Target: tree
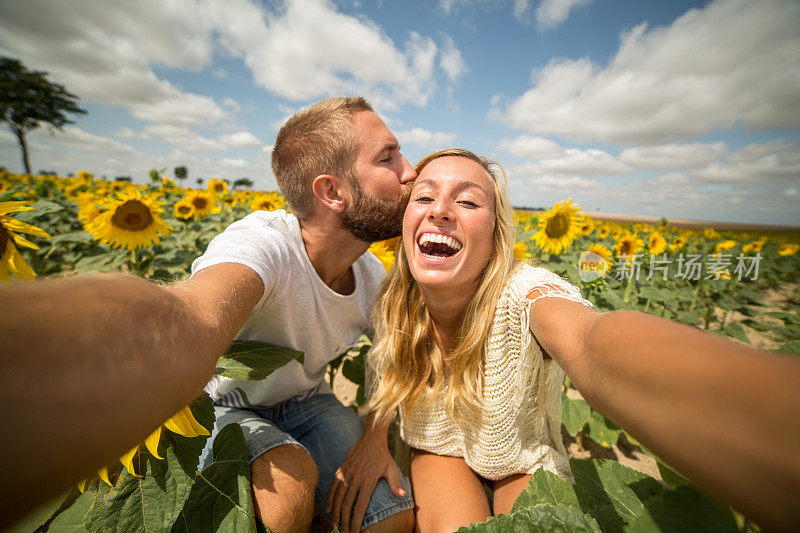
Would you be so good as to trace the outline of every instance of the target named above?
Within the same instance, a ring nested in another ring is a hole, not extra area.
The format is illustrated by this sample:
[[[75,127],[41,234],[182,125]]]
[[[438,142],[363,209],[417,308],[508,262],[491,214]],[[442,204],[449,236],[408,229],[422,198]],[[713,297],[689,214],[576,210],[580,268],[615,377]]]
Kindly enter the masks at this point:
[[[51,82],[47,78],[47,72],[30,71],[17,59],[2,57],[0,61],[0,117],[3,122],[8,122],[11,129],[16,136],[20,144],[25,172],[30,175],[29,157],[25,136],[27,131],[38,128],[43,122],[61,130],[64,125],[74,123],[68,118],[67,113],[83,114],[87,112],[77,105],[78,97],[65,89],[63,85]]]
[[[184,166],[176,166],[178,167],[174,167],[174,173],[177,179],[181,180],[183,182],[188,176],[188,169]]]
[[[234,189],[241,186],[247,188],[252,188],[253,184],[253,181],[248,178],[244,177],[245,178],[240,178],[234,181],[233,186]]]

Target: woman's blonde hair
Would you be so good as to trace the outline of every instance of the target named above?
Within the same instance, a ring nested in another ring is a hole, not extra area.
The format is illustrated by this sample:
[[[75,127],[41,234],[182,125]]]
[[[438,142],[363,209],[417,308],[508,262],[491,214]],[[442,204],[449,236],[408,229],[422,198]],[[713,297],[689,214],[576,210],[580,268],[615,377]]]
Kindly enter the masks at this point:
[[[363,410],[376,413],[375,422],[387,423],[393,418],[397,408],[402,405],[407,416],[412,416],[414,406],[424,406],[428,399],[445,391],[445,405],[449,415],[458,418],[479,416],[483,394],[483,356],[497,300],[514,264],[515,231],[513,213],[506,190],[506,174],[499,164],[462,149],[446,149],[429,154],[418,163],[416,170],[418,174],[433,160],[443,157],[465,157],[479,164],[491,178],[495,197],[494,245],[493,254],[481,274],[476,292],[463,312],[455,341],[448,358],[449,368],[445,368],[443,356],[434,336],[433,323],[416,280],[411,275],[402,240],[397,245],[396,260],[382,288],[373,316],[377,339],[368,355],[370,400]]]

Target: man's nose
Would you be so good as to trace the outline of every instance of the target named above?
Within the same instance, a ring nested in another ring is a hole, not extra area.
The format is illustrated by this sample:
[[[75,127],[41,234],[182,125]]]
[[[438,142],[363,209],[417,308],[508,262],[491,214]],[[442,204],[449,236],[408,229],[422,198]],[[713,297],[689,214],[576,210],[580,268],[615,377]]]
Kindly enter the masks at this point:
[[[418,176],[414,168],[408,161],[405,157],[401,155],[403,164],[403,168],[400,177],[400,183],[404,184],[413,180]]]

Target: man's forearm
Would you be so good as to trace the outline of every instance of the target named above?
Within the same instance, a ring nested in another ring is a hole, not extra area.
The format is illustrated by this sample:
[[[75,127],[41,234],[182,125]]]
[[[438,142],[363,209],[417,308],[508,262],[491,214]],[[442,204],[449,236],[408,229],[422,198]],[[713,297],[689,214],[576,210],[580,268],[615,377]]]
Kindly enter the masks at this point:
[[[14,284],[0,289],[0,340],[4,367],[0,377],[0,393],[5,407],[4,436],[0,441],[2,515],[7,508],[15,510],[52,495],[105,464],[111,462],[197,396],[213,372],[214,362],[226,343],[209,326],[197,320],[176,293],[134,276],[100,275]]]
[[[582,356],[560,362],[577,387],[591,405],[629,431],[651,449],[709,491],[766,525],[796,523],[800,518],[795,502],[800,485],[800,417],[795,413],[800,405],[800,361],[766,353],[678,324],[635,312],[614,312],[599,316],[588,331]]]

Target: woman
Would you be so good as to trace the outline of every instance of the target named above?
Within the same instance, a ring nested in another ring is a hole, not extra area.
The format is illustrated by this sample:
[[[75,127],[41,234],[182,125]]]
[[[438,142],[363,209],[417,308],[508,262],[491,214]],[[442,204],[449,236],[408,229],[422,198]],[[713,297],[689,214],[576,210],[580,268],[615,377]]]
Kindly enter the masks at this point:
[[[367,361],[375,378],[371,388],[368,429],[346,457],[329,492],[328,505],[340,530],[359,530],[363,507],[378,477],[385,477],[396,494],[401,490],[386,445],[386,429],[395,412],[399,412],[401,436],[412,448],[411,477],[418,531],[448,531],[508,511],[536,468],[544,468],[568,479],[571,475],[560,435],[560,394],[564,369],[587,400],[709,491],[767,524],[792,514],[789,495],[800,487],[800,461],[795,457],[781,464],[753,451],[763,433],[795,451],[799,425],[790,414],[800,403],[796,387],[800,374],[797,363],[637,312],[596,313],[576,289],[547,270],[513,261],[514,230],[512,212],[501,182],[503,169],[465,150],[444,150],[422,159],[404,217],[402,245],[375,312],[376,339]],[[493,502],[487,500],[484,483],[493,488]],[[732,421],[740,431],[720,433]],[[771,400],[780,388],[781,402]]]

